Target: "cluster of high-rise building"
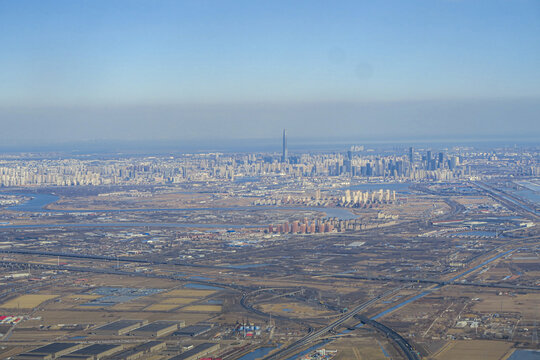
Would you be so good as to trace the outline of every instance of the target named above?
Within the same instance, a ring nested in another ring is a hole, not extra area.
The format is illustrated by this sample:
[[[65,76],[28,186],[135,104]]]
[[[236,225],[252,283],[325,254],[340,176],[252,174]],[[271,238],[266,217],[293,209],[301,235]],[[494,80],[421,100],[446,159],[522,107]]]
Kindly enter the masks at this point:
[[[293,195],[289,194],[282,197],[264,197],[254,201],[252,205],[293,205],[316,206],[325,206],[360,207],[364,207],[376,204],[387,204],[396,201],[396,190],[385,190],[381,189],[373,191],[357,191],[345,190],[343,195],[334,195],[327,192],[322,194],[319,188],[311,195]]]
[[[304,234],[325,233],[334,231],[334,226],[331,221],[325,220],[315,220],[309,221],[306,217],[301,221],[285,222],[276,226],[270,224],[268,228],[268,233],[289,234]]]
[[[137,185],[152,184],[172,184],[190,181],[235,180],[236,178],[270,176],[282,177],[286,176],[295,178],[325,176],[401,178],[420,179],[451,179],[468,173],[451,166],[444,165],[434,170],[428,170],[423,166],[411,166],[404,157],[396,156],[353,155],[344,156],[340,153],[312,154],[300,154],[289,157],[285,149],[286,160],[273,154],[188,154],[173,158],[168,156],[109,160],[94,159],[90,160],[78,158],[72,159],[18,160],[5,160],[0,162],[0,186],[8,187],[21,186]]]
[[[177,156],[155,156],[107,159],[85,157],[36,159],[31,157],[18,157],[11,156],[0,160],[0,186],[8,187],[17,186],[47,186],[171,184],[198,181],[232,181],[239,178],[279,177],[300,178],[333,177],[356,178],[370,178],[404,180],[432,180],[445,181],[472,177],[481,174],[491,175],[489,171],[484,171],[487,167],[496,165],[499,172],[501,163],[505,163],[505,169],[517,175],[539,175],[540,169],[536,160],[538,156],[536,152],[515,152],[505,149],[499,151],[481,152],[459,148],[445,152],[423,149],[417,152],[412,146],[404,150],[382,151],[378,153],[371,149],[366,149],[362,146],[352,146],[347,152],[322,152],[290,154],[287,148],[287,132],[283,130],[282,153],[247,153],[225,154],[221,153],[185,154]]]
[[[344,196],[341,197],[338,202],[338,205],[348,207],[359,207],[377,203],[390,203],[396,201],[396,194],[395,190],[385,190],[381,189],[377,191],[368,192],[346,190]]]
[[[285,222],[275,225],[269,225],[265,232],[272,234],[314,234],[334,232],[357,231],[382,225],[378,224],[363,224],[361,219],[344,220],[335,218],[331,218],[312,220],[308,221],[305,217],[302,221]]]

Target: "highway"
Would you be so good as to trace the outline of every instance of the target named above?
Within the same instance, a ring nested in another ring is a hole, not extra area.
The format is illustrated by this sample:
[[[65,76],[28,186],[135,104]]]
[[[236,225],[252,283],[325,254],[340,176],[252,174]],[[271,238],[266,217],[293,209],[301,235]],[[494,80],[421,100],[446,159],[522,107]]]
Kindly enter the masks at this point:
[[[305,325],[307,324],[303,321],[298,319],[289,318],[289,317],[274,314],[271,315],[262,311],[255,308],[248,302],[248,298],[256,293],[263,291],[269,291],[273,289],[258,289],[253,292],[249,293],[244,293],[241,299],[240,304],[245,309],[265,318],[269,318],[271,316],[275,319],[283,320],[288,321],[292,321]]]
[[[44,264],[36,263],[29,263],[10,261],[0,261],[0,267],[26,269],[31,268],[63,271],[82,272],[106,274],[126,276],[133,276],[166,279],[180,281],[185,281],[223,288],[229,288],[238,291],[246,292],[254,289],[251,288],[231,283],[223,283],[198,279],[187,279],[173,275],[161,275],[150,273],[135,272],[106,268],[83,267],[59,265]]]
[[[154,265],[169,265],[204,268],[227,269],[231,267],[211,265],[195,264],[173,261],[159,261],[139,259],[132,258],[103,256],[102,255],[80,254],[57,252],[49,252],[25,250],[0,249],[0,253],[9,253],[27,255],[49,256],[53,257],[72,258],[98,260],[110,262],[125,262],[142,263]],[[443,285],[452,285],[509,289],[518,290],[528,290],[539,291],[540,287],[534,286],[503,284],[496,284],[467,282],[426,278],[395,277],[385,276],[350,275],[349,274],[336,274],[332,275],[322,275],[337,278],[346,278],[362,280],[384,281],[403,282],[412,282]],[[243,270],[235,268],[235,272]],[[253,270],[249,268],[245,270]]]
[[[335,321],[328,325],[322,328],[312,332],[295,342],[264,358],[266,360],[283,359],[285,356],[290,355],[308,345],[322,336],[340,326],[348,320],[352,318],[360,312],[383,298],[395,293],[404,287],[400,287],[395,289],[390,290],[355,307]]]
[[[359,320],[363,323],[370,326],[374,327],[378,331],[384,334],[388,338],[395,344],[396,344],[406,358],[408,360],[420,360],[420,356],[418,354],[414,349],[403,337],[393,330],[385,325],[378,322],[365,316],[359,315],[355,315],[355,318]]]
[[[504,289],[523,290],[540,291],[540,287],[538,286],[514,285],[510,284],[488,283],[472,282],[468,282],[452,280],[441,280],[425,278],[390,277],[386,276],[375,276],[353,275],[335,274],[337,275],[329,275],[330,277],[339,278],[346,278],[362,280],[387,281],[404,282],[411,282],[442,285],[441,286],[447,285],[464,286],[478,287],[495,288]]]
[[[56,257],[69,258],[86,259],[116,262],[126,262],[141,263],[155,265],[168,265],[203,268],[224,269],[231,269],[231,267],[206,264],[197,264],[175,261],[164,261],[150,260],[127,257],[116,257],[99,255],[89,254],[82,254],[59,252],[51,252],[27,250],[11,249],[0,249],[0,253],[7,253],[27,255],[49,256]],[[237,271],[242,269],[233,268]]]
[[[397,291],[403,287],[385,293],[358,306],[334,322],[329,325],[307,335],[303,338],[269,356],[263,359],[267,360],[280,359],[288,354],[292,354],[300,349],[305,347],[311,342],[315,341],[323,335],[341,324],[353,316],[361,321],[374,327],[379,331],[384,333],[388,338],[392,340],[404,354],[408,360],[416,360],[420,358],[409,343],[400,335],[390,328],[374,320],[382,315],[382,313],[370,319],[364,316],[359,316],[358,312],[364,309],[370,305],[393,292]],[[437,284],[437,289],[445,285],[460,285],[465,284],[457,281],[484,266],[500,258],[517,250],[517,247],[498,254],[488,259],[447,281],[445,280],[440,281],[432,280],[428,282],[432,284]],[[383,313],[396,309],[409,303],[430,293],[432,291],[428,291],[420,294],[410,300],[393,307]],[[467,283],[476,286],[498,287],[496,285],[484,284]],[[345,275],[336,275],[339,277],[352,277]],[[402,281],[411,282],[411,279],[407,278]],[[536,290],[540,290],[540,288],[532,287]]]
[[[515,211],[522,214],[522,215],[526,215],[533,220],[539,220],[540,218],[535,210],[524,204],[522,200],[500,190],[496,189],[489,185],[483,182],[475,182],[474,185],[478,188],[482,190],[497,201],[501,203],[511,210]]]

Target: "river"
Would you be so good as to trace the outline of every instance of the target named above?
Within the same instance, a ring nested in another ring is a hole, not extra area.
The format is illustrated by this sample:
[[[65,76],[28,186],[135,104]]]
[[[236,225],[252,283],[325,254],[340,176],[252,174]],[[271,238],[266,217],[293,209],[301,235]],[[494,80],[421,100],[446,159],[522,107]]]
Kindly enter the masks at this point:
[[[255,206],[221,207],[181,208],[159,208],[143,209],[79,210],[58,210],[48,209],[45,207],[59,200],[59,197],[53,194],[29,193],[12,193],[11,195],[30,197],[31,199],[22,203],[6,208],[11,211],[32,212],[76,213],[109,213],[132,212],[175,212],[198,211],[255,211],[259,210],[270,211],[293,211],[297,210],[322,212],[328,217],[333,217],[343,220],[350,220],[358,217],[348,209],[343,208],[301,207],[271,206]],[[252,225],[224,224],[211,223],[207,224],[183,223],[177,223],[115,222],[113,223],[78,223],[56,224],[39,224],[17,225],[0,225],[0,228],[48,227],[132,227],[136,226],[153,227],[206,228],[253,228],[264,227],[267,225]]]
[[[540,360],[540,351],[536,350],[517,350],[507,359],[510,360]]]

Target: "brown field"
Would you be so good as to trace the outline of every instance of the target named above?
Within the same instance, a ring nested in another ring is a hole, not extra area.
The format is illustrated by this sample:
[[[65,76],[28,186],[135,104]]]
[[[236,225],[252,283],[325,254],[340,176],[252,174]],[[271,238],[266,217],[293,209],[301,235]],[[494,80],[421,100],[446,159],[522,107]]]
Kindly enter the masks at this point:
[[[160,294],[160,297],[165,297],[172,298],[170,297],[187,298],[200,298],[208,296],[213,294],[217,292],[213,290],[208,290],[186,289],[176,289],[165,293]]]
[[[540,305],[540,298],[537,294],[518,295],[514,296],[504,295],[499,296],[492,294],[482,294],[480,297],[481,300],[473,306],[473,310],[478,312],[493,313],[500,313],[502,307],[502,312],[519,312],[525,318],[536,318],[538,315],[538,309]]]
[[[58,310],[70,308],[77,308],[83,309],[87,307],[78,306],[89,301],[96,298],[98,298],[101,296],[93,295],[67,295],[69,296],[64,296],[58,301],[52,302],[46,305],[46,310]]]
[[[182,308],[181,311],[192,312],[221,312],[222,308],[220,305],[193,305]]]
[[[109,275],[93,274],[89,283],[93,286],[131,287],[148,288],[152,288],[169,289],[178,286],[178,282],[164,279],[160,279],[139,277],[124,277],[116,275]]]
[[[9,308],[13,309],[22,308],[28,309],[36,307],[42,303],[48,300],[53,299],[58,297],[58,295],[42,294],[31,294],[29,295],[21,295],[16,298],[3,303],[0,307],[5,308]]]
[[[322,316],[330,313],[327,311],[322,311],[302,304],[296,303],[273,303],[271,304],[264,304],[260,305],[261,309],[266,312],[271,312],[277,314],[286,314],[293,315],[297,317],[313,317]],[[291,311],[286,311],[283,309],[288,309]]]
[[[507,353],[511,352],[512,343],[495,341],[481,340],[460,341],[454,341],[450,343],[445,347],[434,358],[438,360],[459,360],[468,359],[483,360],[481,359],[489,360],[504,359]]]
[[[80,300],[85,301],[92,300],[100,297],[100,295],[79,294],[72,294],[74,295],[70,295],[63,297],[63,300],[76,301]]]
[[[495,204],[496,202],[490,198],[489,197],[471,196],[466,197],[464,196],[456,196],[451,199],[463,205],[470,205],[479,204],[477,205],[486,204]]]
[[[111,307],[112,310],[129,311],[131,311],[142,310],[147,304],[138,303],[134,302],[129,302],[127,303],[123,303],[117,304]]]
[[[179,306],[175,304],[164,304],[160,303],[158,304],[154,304],[149,306],[144,309],[144,311],[169,311]]]
[[[58,337],[63,336],[67,333],[63,331],[54,331],[48,330],[50,331],[14,331],[10,337],[10,341],[15,342],[21,342],[29,344],[37,344],[41,343],[44,345],[50,343],[51,339],[57,338]],[[5,359],[4,357],[0,357],[1,359]],[[35,346],[30,347],[35,349]]]
[[[51,310],[40,313],[42,320],[27,320],[25,324],[33,325],[37,324],[44,325],[71,324],[71,323],[100,325],[120,319],[145,319],[150,321],[161,320],[185,320],[187,325],[206,320],[207,314],[190,314],[188,313],[182,314],[178,312],[166,313],[159,313],[145,312],[138,310],[118,312],[119,313],[111,313],[110,310],[94,309],[67,309],[65,310]]]
[[[165,298],[159,303],[168,304],[172,304],[181,305],[188,304],[196,300],[193,298],[184,298],[174,297],[172,298]]]
[[[345,286],[346,282],[341,282],[335,281],[334,284],[336,285],[330,285],[313,281],[296,281],[293,279],[288,278],[284,278],[281,280],[272,280],[258,281],[256,280],[251,282],[250,285],[258,285],[266,287],[280,287],[289,288],[292,286],[296,286],[300,287],[307,286],[311,287],[316,288],[322,291],[335,291],[341,294],[348,294],[357,291],[361,286],[364,283],[360,281],[355,281],[353,285]]]
[[[332,342],[324,347],[328,350],[339,350],[334,360],[388,360],[389,358],[385,356],[381,348],[381,344],[389,354],[391,353],[392,347],[391,345],[382,340],[379,342],[375,339],[371,337],[359,337],[361,338],[349,339],[342,339]]]
[[[226,195],[216,199],[211,195],[199,193],[184,194],[180,193],[171,193],[167,194],[153,194],[152,196],[136,197],[125,195],[99,196],[69,197],[65,197],[46,207],[52,209],[74,210],[89,209],[87,210],[108,209],[128,209],[151,208],[186,208],[209,207],[244,206],[249,206],[254,199],[246,198],[232,198]]]

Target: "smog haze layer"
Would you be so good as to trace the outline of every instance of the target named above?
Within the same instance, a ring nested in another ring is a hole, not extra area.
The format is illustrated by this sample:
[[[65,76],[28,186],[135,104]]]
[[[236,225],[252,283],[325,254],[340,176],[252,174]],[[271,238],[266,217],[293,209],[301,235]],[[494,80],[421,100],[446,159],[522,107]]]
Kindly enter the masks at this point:
[[[495,1],[488,4],[478,1],[385,1],[374,3],[347,1],[332,3],[313,1],[255,3],[248,1],[224,2],[66,1],[0,2],[0,39],[3,49],[0,61],[0,122],[2,126],[0,141],[7,147],[110,141],[125,142],[193,141],[212,145],[245,139],[272,139],[285,127],[293,137],[303,140],[353,138],[358,141],[473,139],[521,141],[535,140],[540,134],[537,115],[540,111],[540,45],[540,4],[535,1]]]

